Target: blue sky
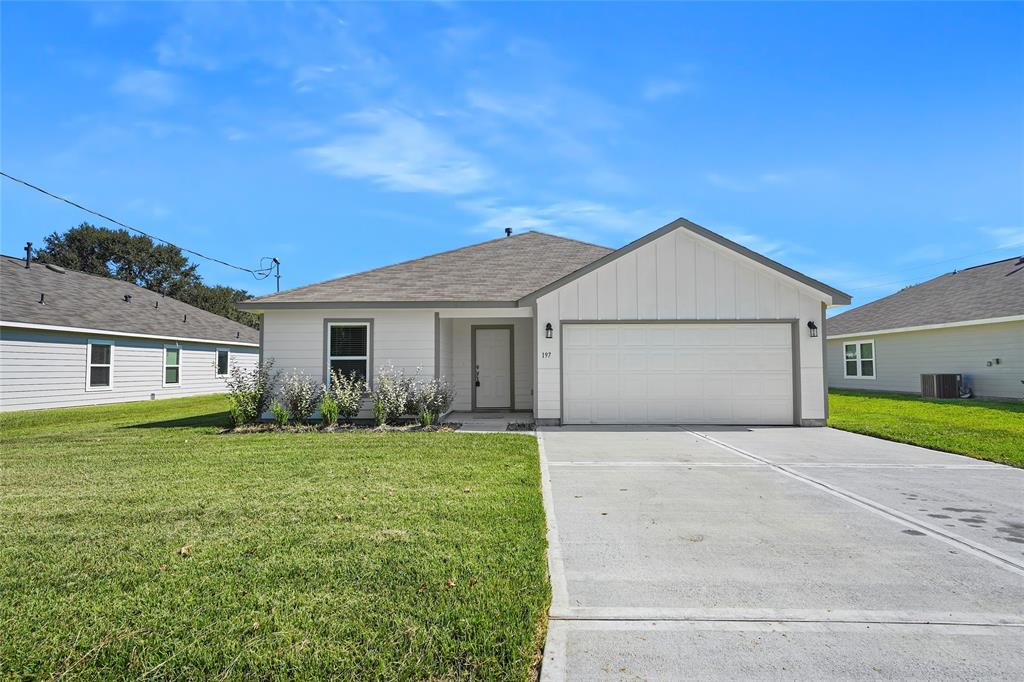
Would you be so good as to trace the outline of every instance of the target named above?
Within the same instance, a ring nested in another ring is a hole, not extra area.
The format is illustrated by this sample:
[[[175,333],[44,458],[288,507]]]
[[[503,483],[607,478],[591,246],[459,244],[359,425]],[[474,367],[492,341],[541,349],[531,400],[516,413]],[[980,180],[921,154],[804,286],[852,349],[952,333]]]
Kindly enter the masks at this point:
[[[538,229],[617,247],[681,215],[853,294],[859,304],[948,270],[1024,253],[1024,4],[385,4],[87,4],[3,3],[2,10],[2,169],[188,247],[255,268],[261,256],[280,257],[286,288],[500,236],[503,228]],[[2,186],[2,251],[17,255],[23,245],[89,217],[4,180]],[[274,283],[203,263],[205,279],[267,294]]]

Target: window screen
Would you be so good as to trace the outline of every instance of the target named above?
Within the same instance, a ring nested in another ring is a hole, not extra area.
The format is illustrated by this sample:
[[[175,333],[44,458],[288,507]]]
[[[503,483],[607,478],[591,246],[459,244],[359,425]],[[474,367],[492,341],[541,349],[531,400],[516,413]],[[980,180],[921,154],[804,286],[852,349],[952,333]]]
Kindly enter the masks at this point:
[[[329,346],[329,366],[332,374],[337,371],[345,375],[354,373],[365,380],[369,376],[368,359],[368,325],[363,324],[353,325],[339,325],[330,325]]]

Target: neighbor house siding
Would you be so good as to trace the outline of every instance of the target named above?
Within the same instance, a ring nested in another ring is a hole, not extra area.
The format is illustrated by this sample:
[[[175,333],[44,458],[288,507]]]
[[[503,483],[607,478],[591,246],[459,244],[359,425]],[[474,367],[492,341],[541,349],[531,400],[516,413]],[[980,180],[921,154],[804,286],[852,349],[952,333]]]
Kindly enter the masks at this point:
[[[453,345],[452,368],[452,379],[457,392],[453,410],[471,410],[473,374],[471,344],[471,327],[478,325],[513,325],[514,381],[515,394],[514,409],[521,410],[532,410],[533,366],[533,318],[511,318],[489,317],[487,318],[460,318],[452,319],[452,339]]]
[[[805,324],[810,320],[822,327],[822,303],[828,297],[715,243],[683,230],[675,230],[539,298],[535,328],[537,371],[536,418],[561,419],[560,329],[551,340],[544,337],[544,326],[551,322],[557,331],[562,320],[647,320],[798,319],[801,408],[801,420],[825,419],[824,381],[821,337],[810,338]]]
[[[163,387],[164,344],[174,342],[95,334],[25,330],[4,327],[0,332],[0,410],[4,411],[114,403],[226,392],[226,378],[216,376],[216,348],[229,348],[229,366],[255,367],[258,359],[258,348],[221,344],[181,343],[181,383],[176,386]],[[110,389],[86,390],[88,341],[101,339],[112,342],[112,385]]]
[[[956,373],[965,375],[978,397],[1023,398],[1024,392],[1024,321],[1010,322],[886,334],[879,333],[828,341],[828,379],[829,387],[899,392],[920,393],[920,375],[924,373]],[[843,343],[873,339],[875,346],[875,379],[844,377]]]

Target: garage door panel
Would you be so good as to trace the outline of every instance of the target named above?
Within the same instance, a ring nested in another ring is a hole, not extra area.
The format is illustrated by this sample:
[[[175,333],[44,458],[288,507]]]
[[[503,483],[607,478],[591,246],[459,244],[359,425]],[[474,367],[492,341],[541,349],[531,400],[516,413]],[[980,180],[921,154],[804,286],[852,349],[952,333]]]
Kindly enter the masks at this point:
[[[564,419],[566,423],[689,423],[790,424],[793,419],[793,391],[790,323],[766,324],[722,323],[712,324],[631,324],[565,325],[563,375]]]

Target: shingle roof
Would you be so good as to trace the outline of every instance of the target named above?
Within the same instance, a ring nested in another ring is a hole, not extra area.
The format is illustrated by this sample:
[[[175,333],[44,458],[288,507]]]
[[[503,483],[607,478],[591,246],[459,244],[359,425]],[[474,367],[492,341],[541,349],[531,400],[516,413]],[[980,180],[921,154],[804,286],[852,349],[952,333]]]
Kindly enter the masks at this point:
[[[126,334],[140,334],[169,339],[200,339],[230,343],[258,343],[258,331],[228,319],[126,282],[71,270],[59,271],[35,261],[26,269],[24,260],[0,255],[0,321],[80,328]],[[125,301],[125,295],[131,295],[130,303]],[[40,295],[45,295],[44,303],[40,303]]]
[[[828,336],[844,335],[920,326],[1024,315],[1024,258],[1011,258],[942,275],[889,296],[840,314],[828,320],[827,329]]]
[[[261,304],[289,303],[447,302],[507,302],[514,301],[612,252],[609,248],[543,233],[530,231],[331,280],[305,286],[247,301],[239,307],[257,310]]]

